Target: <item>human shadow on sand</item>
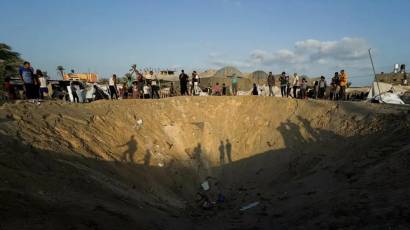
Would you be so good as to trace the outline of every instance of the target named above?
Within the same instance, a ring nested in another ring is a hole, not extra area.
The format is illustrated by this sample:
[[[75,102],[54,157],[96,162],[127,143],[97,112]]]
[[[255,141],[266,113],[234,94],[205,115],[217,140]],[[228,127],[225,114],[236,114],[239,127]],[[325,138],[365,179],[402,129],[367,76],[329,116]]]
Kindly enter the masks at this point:
[[[224,143],[221,139],[218,149],[219,153],[220,165],[223,165],[227,163],[232,163],[232,145],[228,138],[227,140],[226,138],[226,142],[224,145]],[[226,163],[226,159],[227,157],[227,161]]]
[[[129,141],[123,145],[117,146],[119,147],[123,147],[127,146],[127,149],[122,153],[121,160],[124,161],[129,161],[135,163],[134,158],[136,153],[138,149],[138,144],[136,140],[134,135],[132,135]]]

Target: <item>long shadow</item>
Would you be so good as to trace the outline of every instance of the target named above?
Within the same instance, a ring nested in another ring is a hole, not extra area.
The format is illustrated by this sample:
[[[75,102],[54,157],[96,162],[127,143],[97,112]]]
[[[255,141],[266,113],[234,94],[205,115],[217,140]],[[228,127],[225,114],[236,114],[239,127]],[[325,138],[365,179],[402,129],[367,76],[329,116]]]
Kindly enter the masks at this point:
[[[220,144],[218,148],[219,154],[220,164],[221,166],[225,164],[225,146],[222,140],[221,139]]]
[[[122,153],[122,158],[121,156],[122,161],[127,161],[135,163],[134,161],[136,152],[137,152],[138,148],[138,144],[136,140],[134,135],[132,135],[129,141],[123,145],[117,146],[120,147],[125,147],[126,145],[127,149]]]
[[[219,148],[218,146],[220,164],[221,166],[227,163],[232,163],[232,143],[228,140],[230,139],[226,139],[225,142],[225,144],[221,139],[220,143]]]
[[[0,134],[0,220],[0,229],[156,229],[167,229],[170,222],[181,229],[193,229],[194,223],[187,219],[180,219],[182,214],[188,216],[182,204],[194,194],[192,188],[197,184],[189,177],[194,171],[175,162],[164,167],[152,167],[132,162],[110,161],[84,157],[80,153],[72,152],[61,153],[37,148],[12,137]],[[135,144],[131,144],[129,152],[133,152]],[[191,193],[187,195],[183,190],[185,187]],[[162,184],[159,189],[157,183]],[[168,199],[174,199],[171,203]]]
[[[317,129],[307,120],[298,116],[296,122],[288,121],[281,124],[278,129],[282,133],[286,148],[264,152],[243,160],[236,161],[224,166],[225,173],[223,177],[219,178],[219,183],[227,185],[223,192],[227,199],[227,206],[231,208],[224,216],[235,216],[235,212],[240,208],[238,201],[244,205],[257,201],[261,203],[248,216],[253,216],[254,221],[244,218],[235,227],[244,229],[258,226],[264,229],[336,229],[345,227],[360,229],[371,229],[387,227],[409,226],[410,221],[403,219],[409,212],[410,199],[405,194],[410,191],[410,184],[406,178],[410,171],[410,143],[408,139],[409,131],[402,127],[387,137],[382,131],[369,134],[365,132],[348,137],[339,135],[329,130]],[[390,128],[389,121],[380,125]]]
[[[144,157],[144,166],[150,166],[150,164],[152,156],[151,151],[148,149],[147,149],[145,154]]]
[[[232,145],[230,141],[228,140],[230,139],[226,139],[226,153],[228,160],[229,163],[232,163]]]

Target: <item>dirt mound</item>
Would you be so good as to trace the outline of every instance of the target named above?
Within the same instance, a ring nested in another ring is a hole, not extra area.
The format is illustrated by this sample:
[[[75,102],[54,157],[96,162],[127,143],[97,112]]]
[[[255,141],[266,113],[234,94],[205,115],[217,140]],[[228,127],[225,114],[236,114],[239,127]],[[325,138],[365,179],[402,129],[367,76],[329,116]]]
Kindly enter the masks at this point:
[[[161,100],[100,101],[89,104],[65,104],[58,102],[47,102],[37,105],[28,103],[6,104],[0,108],[0,229],[276,229],[344,229],[405,228],[409,226],[410,206],[410,111],[408,107],[356,103],[336,103],[324,101],[307,101],[262,97],[181,97]],[[205,180],[211,188],[206,192],[200,187]],[[243,211],[239,209],[254,202],[256,206]]]

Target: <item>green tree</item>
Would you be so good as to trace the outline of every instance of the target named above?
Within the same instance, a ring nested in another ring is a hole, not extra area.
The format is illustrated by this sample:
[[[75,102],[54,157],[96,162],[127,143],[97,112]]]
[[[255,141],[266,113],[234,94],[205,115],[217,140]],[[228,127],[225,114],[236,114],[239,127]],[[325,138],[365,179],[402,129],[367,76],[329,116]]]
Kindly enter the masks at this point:
[[[23,63],[23,59],[21,59],[20,54],[11,50],[13,49],[8,45],[4,43],[0,43],[0,87],[3,87],[3,84],[5,77],[14,77],[18,76],[18,67]]]
[[[132,74],[130,73],[126,73],[122,79],[121,78],[120,83],[126,83],[128,81],[128,77],[131,77],[132,79]]]

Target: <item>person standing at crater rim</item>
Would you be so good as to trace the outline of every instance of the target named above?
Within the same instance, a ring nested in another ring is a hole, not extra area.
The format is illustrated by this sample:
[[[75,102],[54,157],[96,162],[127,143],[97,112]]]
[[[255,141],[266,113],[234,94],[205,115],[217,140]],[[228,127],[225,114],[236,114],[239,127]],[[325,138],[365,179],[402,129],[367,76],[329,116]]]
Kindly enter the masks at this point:
[[[297,73],[294,73],[293,84],[293,96],[294,98],[298,98],[297,95],[297,90],[300,89],[300,82],[299,77]]]
[[[287,83],[286,76],[286,72],[282,72],[282,73],[279,79],[281,88],[281,95],[282,97],[286,97],[287,91],[286,92]]]
[[[34,99],[35,90],[34,81],[34,70],[31,66],[29,62],[27,62],[27,61],[22,64],[24,65],[19,67],[19,72],[20,78],[23,82],[24,84],[24,88],[26,99]]]
[[[196,96],[198,96],[200,91],[199,87],[200,79],[198,73],[195,71],[193,71],[192,76],[192,82],[193,88],[192,86],[192,91],[191,95]]]
[[[341,70],[340,73],[339,81],[340,87],[340,97],[342,100],[346,100],[346,90],[348,82],[348,76],[346,72],[345,74],[345,70]]]
[[[111,99],[118,99],[118,95],[117,91],[118,93],[117,84],[117,78],[116,74],[113,74],[109,81],[109,88]]]
[[[338,100],[339,98],[339,89],[337,88],[341,88],[339,86],[339,73],[337,72],[335,72],[334,75],[331,80],[331,88],[330,99],[333,100]]]
[[[183,71],[185,70],[181,70],[181,74],[179,75],[180,85],[180,90],[181,96],[186,95],[188,94],[187,87],[188,79],[189,79],[188,75]]]
[[[289,74],[288,76],[287,74],[285,78],[287,83],[286,88],[286,97],[291,97],[291,88],[292,90],[290,80]]]
[[[233,96],[236,96],[238,91],[238,78],[236,74],[234,73],[233,72],[231,79],[231,87]]]
[[[318,95],[320,99],[325,99],[325,94],[327,86],[326,80],[324,76],[321,76],[320,79],[319,84],[318,82],[319,86],[319,90]]]
[[[274,91],[275,82],[275,78],[273,74],[271,73],[273,72],[269,72],[269,74],[267,80],[268,85],[269,89],[269,96],[275,96]]]

